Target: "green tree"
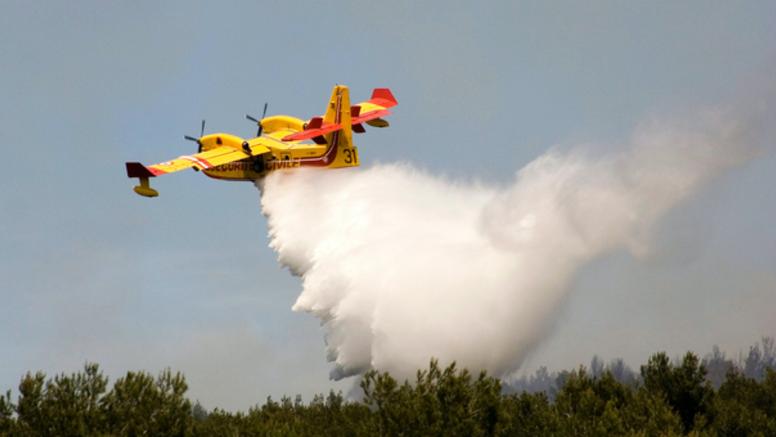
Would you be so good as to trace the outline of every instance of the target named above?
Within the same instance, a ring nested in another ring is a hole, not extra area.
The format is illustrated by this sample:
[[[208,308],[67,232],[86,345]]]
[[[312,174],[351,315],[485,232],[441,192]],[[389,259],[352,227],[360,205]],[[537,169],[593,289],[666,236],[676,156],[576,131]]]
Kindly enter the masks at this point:
[[[245,426],[244,421],[244,416],[240,413],[233,414],[220,409],[214,409],[203,418],[194,422],[193,436],[197,436],[208,437],[212,436],[235,437],[242,435],[250,435],[243,430]]]
[[[207,419],[208,414],[207,410],[203,407],[199,401],[197,400],[192,408],[192,418],[196,421],[201,422]]]
[[[130,372],[116,381],[112,389],[101,401],[101,406],[104,410],[107,429],[110,434],[127,436],[148,435],[185,436],[191,433],[193,419],[191,414],[192,408],[190,401],[184,397],[187,387],[184,377],[179,373],[173,374],[168,368],[155,379],[150,374],[143,372]]]
[[[428,370],[418,371],[414,385],[406,381],[400,386],[388,373],[368,372],[362,380],[361,385],[364,392],[364,403],[375,409],[378,417],[378,431],[380,435],[455,436],[476,436],[497,434],[508,425],[509,421],[501,401],[501,385],[499,381],[482,373],[475,380],[467,370],[458,370],[454,362],[445,369],[440,368],[436,360],[432,360]]]
[[[61,374],[46,382],[44,395],[40,406],[42,415],[45,419],[48,432],[53,435],[64,436],[80,436],[96,434],[100,429],[102,422],[102,412],[99,405],[99,400],[104,393],[107,385],[107,378],[102,375],[97,364],[86,363],[83,371],[69,375]]]
[[[505,434],[517,437],[526,437],[560,435],[559,417],[555,410],[550,403],[547,395],[543,392],[532,393],[525,392],[506,396],[503,400],[504,406],[509,422]]]
[[[651,393],[642,387],[635,390],[634,396],[625,409],[623,413],[625,422],[628,424],[629,432],[634,435],[655,436],[659,435],[666,436],[683,435],[683,425],[680,417],[667,402],[662,394],[655,394]]]
[[[556,398],[555,407],[559,417],[561,434],[570,435],[620,435],[626,432],[627,426],[622,416],[622,410],[630,401],[632,394],[628,388],[616,381],[612,373],[606,370],[600,378],[594,379],[587,374],[583,367],[577,371],[571,372],[566,376],[565,381]]]
[[[373,370],[366,373],[359,384],[364,393],[364,403],[375,410],[378,417],[378,435],[396,435],[400,434],[413,435],[411,432],[403,433],[404,428],[418,428],[426,423],[419,423],[422,419],[437,420],[434,416],[428,418],[424,417],[427,413],[423,414],[417,411],[411,411],[409,393],[410,389],[407,383],[400,388],[396,380],[387,373],[380,373]],[[419,370],[418,378],[421,378]]]
[[[15,428],[16,422],[13,417],[15,406],[11,400],[11,393],[9,389],[4,395],[0,395],[0,435],[11,435]]]
[[[32,435],[49,435],[47,424],[41,407],[44,396],[44,386],[46,375],[40,371],[33,374],[28,372],[22,379],[19,385],[19,395],[16,406],[17,420],[17,431],[21,436]]]
[[[651,356],[646,366],[640,367],[645,389],[651,394],[664,397],[669,405],[676,411],[682,421],[684,432],[690,432],[699,420],[697,428],[703,428],[703,424],[710,419],[706,416],[710,411],[711,403],[713,399],[714,391],[706,379],[706,371],[696,355],[690,352],[685,355],[679,366],[672,365],[666,354],[662,352]]]
[[[736,369],[731,369],[728,373],[727,378],[720,388],[714,402],[715,415],[712,427],[716,434],[724,436],[755,435],[776,435],[776,374],[773,370],[767,369],[764,381],[760,383]]]
[[[335,393],[331,391],[328,396],[316,395],[307,407],[302,410],[303,418],[305,425],[304,431],[309,435],[319,434],[337,436],[366,436],[376,434],[376,422],[372,413],[367,406],[361,403],[347,403],[341,393]]]

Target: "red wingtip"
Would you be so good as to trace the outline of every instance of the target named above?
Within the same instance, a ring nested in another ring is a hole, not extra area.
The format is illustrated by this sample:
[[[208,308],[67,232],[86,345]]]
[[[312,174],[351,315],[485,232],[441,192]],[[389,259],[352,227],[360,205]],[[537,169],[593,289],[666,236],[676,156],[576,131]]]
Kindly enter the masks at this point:
[[[142,178],[154,177],[157,175],[139,162],[126,162],[126,166],[127,174],[129,178],[137,177]]]
[[[389,88],[374,88],[371,98],[368,102],[375,104],[388,108],[392,107],[397,105],[397,100],[393,95]]]

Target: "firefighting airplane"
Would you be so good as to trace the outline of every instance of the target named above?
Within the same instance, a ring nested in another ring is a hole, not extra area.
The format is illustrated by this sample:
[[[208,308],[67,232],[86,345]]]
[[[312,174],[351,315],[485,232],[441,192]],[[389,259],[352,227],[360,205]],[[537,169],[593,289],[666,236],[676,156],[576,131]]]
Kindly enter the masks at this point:
[[[250,181],[261,178],[272,170],[306,167],[342,168],[359,166],[358,151],[352,141],[352,132],[361,133],[365,132],[362,122],[380,129],[390,124],[382,118],[390,114],[389,109],[398,103],[388,88],[375,88],[369,100],[350,106],[348,86],[337,85],[333,88],[330,100],[324,115],[313,117],[307,121],[285,115],[264,116],[268,105],[264,105],[264,114],[260,120],[246,114],[247,119],[257,123],[258,131],[255,138],[245,139],[226,133],[204,134],[204,119],[199,139],[185,135],[185,139],[196,142],[199,147],[198,153],[179,157],[173,160],[148,166],[135,162],[126,162],[127,177],[139,179],[139,184],[133,188],[137,194],[147,197],[157,197],[159,192],[150,187],[149,178],[190,168],[216,179]]]

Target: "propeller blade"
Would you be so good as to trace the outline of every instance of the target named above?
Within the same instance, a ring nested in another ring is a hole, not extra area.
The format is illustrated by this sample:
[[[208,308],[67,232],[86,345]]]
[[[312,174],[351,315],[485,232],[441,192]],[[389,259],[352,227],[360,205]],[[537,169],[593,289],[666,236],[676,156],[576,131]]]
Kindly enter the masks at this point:
[[[195,142],[198,144],[198,150],[197,154],[202,152],[202,144],[201,139],[204,134],[205,122],[204,118],[201,123],[201,129],[200,136],[199,138],[191,137],[193,136],[184,135],[184,139],[187,140]]]
[[[261,137],[263,131],[263,127],[260,121],[258,124],[257,137]],[[268,102],[265,102],[265,103],[262,114],[262,118],[263,120],[266,116],[266,114],[268,106]]]
[[[256,136],[259,137],[261,136],[263,129],[262,125],[260,120],[265,118],[267,110],[268,104],[266,101],[263,110],[261,119],[258,119],[248,114],[246,114],[245,118],[255,123],[257,123],[258,127],[257,133]]]

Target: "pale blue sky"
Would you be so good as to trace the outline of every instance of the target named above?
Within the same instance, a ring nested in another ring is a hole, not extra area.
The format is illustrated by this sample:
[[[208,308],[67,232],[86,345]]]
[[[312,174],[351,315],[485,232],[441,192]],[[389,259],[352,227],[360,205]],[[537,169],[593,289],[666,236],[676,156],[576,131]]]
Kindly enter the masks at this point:
[[[243,118],[269,101],[269,112],[308,116],[321,113],[333,83],[349,84],[354,99],[366,98],[373,87],[390,86],[400,102],[391,119],[392,127],[359,137],[363,163],[403,161],[457,179],[507,184],[515,171],[551,146],[598,142],[615,149],[641,120],[734,100],[772,71],[776,44],[776,3],[768,1],[718,2],[350,2],[300,4],[293,2],[33,2],[5,0],[0,15],[0,141],[5,161],[0,197],[0,389],[12,388],[26,370],[73,371],[86,360],[98,362],[112,375],[139,368],[155,372],[167,366],[186,372],[193,396],[209,407],[244,408],[271,396],[349,388],[349,382],[330,383],[321,332],[314,317],[289,311],[301,285],[280,267],[267,244],[265,219],[260,215],[258,191],[249,183],[221,183],[191,172],[155,180],[162,197],[147,200],[133,194],[123,168],[123,161],[159,162],[193,150],[181,136],[196,133],[203,117],[209,130],[248,135],[255,129]],[[641,262],[616,254],[586,268],[552,336],[534,353],[527,366],[569,367],[597,354],[636,361],[657,350],[708,350],[715,342],[734,353],[763,335],[776,335],[776,232],[772,231],[776,208],[776,159],[770,153],[719,181],[668,219],[682,238],[663,242],[669,256]]]

